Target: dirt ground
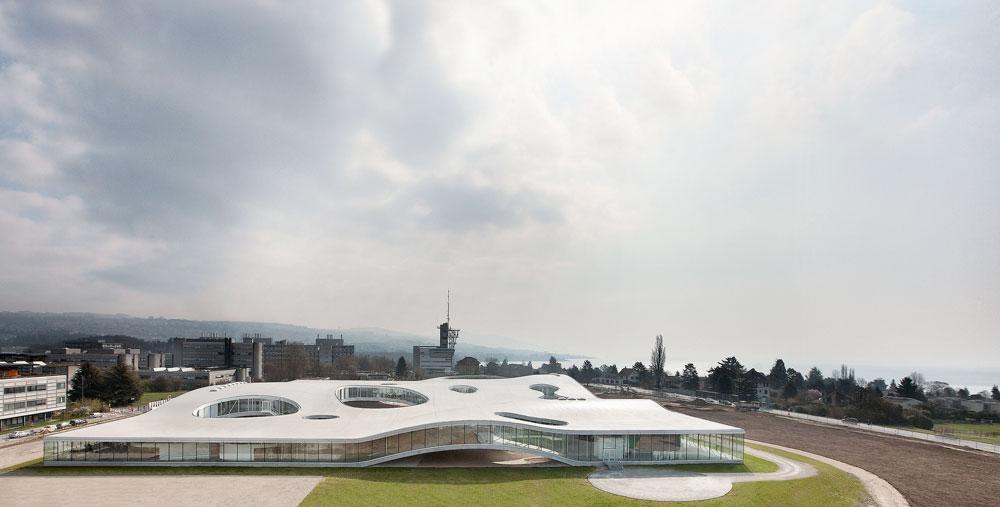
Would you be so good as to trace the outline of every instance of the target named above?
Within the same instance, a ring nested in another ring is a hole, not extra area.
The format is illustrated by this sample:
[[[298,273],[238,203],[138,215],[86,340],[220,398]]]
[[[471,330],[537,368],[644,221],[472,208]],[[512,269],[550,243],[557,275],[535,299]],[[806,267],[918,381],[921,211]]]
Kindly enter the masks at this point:
[[[1000,455],[971,450],[961,450],[915,440],[844,428],[839,428],[759,413],[746,413],[715,406],[695,406],[690,404],[668,403],[665,407],[679,412],[745,429],[747,438],[807,451],[860,467],[881,477],[898,489],[912,505],[921,506],[997,505],[997,500],[1000,496]]]

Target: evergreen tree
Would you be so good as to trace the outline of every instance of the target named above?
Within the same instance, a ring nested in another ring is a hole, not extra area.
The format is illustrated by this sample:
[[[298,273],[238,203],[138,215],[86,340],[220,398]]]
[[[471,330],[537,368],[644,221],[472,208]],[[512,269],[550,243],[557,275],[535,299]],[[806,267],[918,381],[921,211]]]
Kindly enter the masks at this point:
[[[960,388],[957,392],[958,397],[962,399],[968,399],[970,395],[970,391],[968,389],[963,387],[964,388]]]
[[[580,373],[580,369],[574,364],[568,371],[568,375],[575,380],[580,381],[581,381]]]
[[[739,381],[739,398],[748,401],[758,401],[757,392],[756,388],[758,384],[767,384],[767,376],[753,368],[743,374]]]
[[[407,364],[404,357],[400,356],[397,362],[395,369],[395,377],[398,379],[402,379],[406,378],[407,372]]]
[[[636,373],[638,380],[639,385],[647,385],[650,375],[650,374],[645,365],[640,361],[638,361],[633,364],[632,368]]]
[[[104,372],[102,380],[102,394],[101,399],[113,406],[122,406],[138,400],[142,393],[142,388],[138,377],[135,372],[123,364],[119,364]]]
[[[782,397],[786,399],[793,398],[798,394],[798,390],[794,382],[789,382],[785,384],[785,385],[782,391]]]
[[[595,376],[595,372],[592,364],[589,360],[585,360],[582,367],[580,371],[580,380],[584,383],[589,383]]]
[[[823,390],[824,386],[824,378],[821,372],[818,368],[814,366],[810,370],[807,376],[806,383],[806,388],[811,389]]]
[[[74,375],[71,381],[71,385],[67,395],[70,401],[79,401],[83,399],[97,399],[102,388],[99,370],[88,362],[84,362]]]
[[[805,386],[805,380],[802,374],[797,371],[793,368],[788,368],[787,372],[788,378],[788,382],[793,385],[796,392],[804,388]]]
[[[696,368],[693,363],[687,363],[684,367],[683,371],[680,375],[682,388],[690,390],[698,390],[700,387],[699,376]]]
[[[1000,387],[999,389],[997,385],[992,386],[991,397],[993,400],[997,400],[1000,401]]]
[[[788,374],[783,359],[777,359],[768,376],[768,382],[770,387],[775,390],[782,390],[788,382]]]
[[[735,357],[729,357],[719,362],[717,366],[710,369],[708,379],[714,390],[722,394],[729,395],[736,394],[740,387],[743,376],[746,372],[744,368]]]
[[[898,396],[925,401],[926,401],[926,397],[925,397],[921,387],[909,377],[904,377],[901,381],[897,389]]]

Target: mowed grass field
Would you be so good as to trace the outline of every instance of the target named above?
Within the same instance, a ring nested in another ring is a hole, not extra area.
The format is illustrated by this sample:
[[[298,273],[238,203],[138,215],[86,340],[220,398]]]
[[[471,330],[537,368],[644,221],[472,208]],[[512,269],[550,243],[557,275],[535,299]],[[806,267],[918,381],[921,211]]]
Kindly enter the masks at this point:
[[[434,506],[457,505],[616,505],[655,505],[659,503],[634,500],[606,493],[591,486],[586,479],[593,469],[585,467],[559,467],[555,468],[403,469],[382,468],[347,470],[328,477],[302,502],[303,506],[342,505],[380,505],[385,504]],[[861,482],[852,476],[833,467],[801,456],[767,447],[759,449],[810,464],[818,470],[817,476],[790,481],[772,481],[737,483],[728,495],[717,499],[693,503],[690,505],[727,506],[813,505],[834,506],[854,506],[864,504],[868,497]],[[760,472],[777,470],[773,463],[748,456],[745,470]],[[686,470],[712,472],[732,472],[715,465],[682,467]]]
[[[971,440],[994,444],[1000,444],[1000,423],[985,423],[981,424],[971,423],[941,422],[935,422],[934,428],[936,432],[942,432],[962,439]]]
[[[961,439],[975,441],[990,444],[1000,445],[1000,423],[964,423],[941,421],[935,421],[934,429],[928,430],[906,426],[892,426],[900,429],[929,434],[950,436]]]
[[[154,401],[158,401],[163,399],[176,397],[187,392],[188,391],[175,391],[171,392],[144,392],[141,396],[137,404],[141,406]]]

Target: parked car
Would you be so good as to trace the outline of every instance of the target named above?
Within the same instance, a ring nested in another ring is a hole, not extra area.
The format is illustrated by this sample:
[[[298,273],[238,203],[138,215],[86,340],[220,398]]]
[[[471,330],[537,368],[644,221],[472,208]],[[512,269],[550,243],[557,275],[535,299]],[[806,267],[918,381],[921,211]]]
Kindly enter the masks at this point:
[[[846,417],[842,419],[842,422],[846,424],[852,424],[856,425],[860,422],[855,418],[850,417]]]
[[[100,418],[104,416],[106,414],[99,412],[94,412],[88,417],[93,418]]]
[[[31,435],[31,431],[15,431],[9,435],[9,438],[14,439],[27,437]]]
[[[83,425],[87,423],[88,422],[84,419],[76,419],[69,422],[73,426]]]
[[[67,421],[65,422],[61,422],[56,425],[58,429],[66,428],[71,426],[72,425],[71,422]]]

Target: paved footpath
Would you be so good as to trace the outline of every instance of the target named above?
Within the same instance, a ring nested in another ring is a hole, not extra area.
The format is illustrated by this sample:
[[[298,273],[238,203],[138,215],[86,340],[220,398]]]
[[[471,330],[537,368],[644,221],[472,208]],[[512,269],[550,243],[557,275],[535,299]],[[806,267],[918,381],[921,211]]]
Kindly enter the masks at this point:
[[[228,506],[241,503],[257,506],[277,507],[296,506],[325,478],[321,476],[177,475],[120,475],[40,476],[22,475],[15,472],[0,476],[0,491],[25,492],[17,495],[17,506],[69,506],[78,507],[129,506],[141,504],[145,507],[189,505],[214,506]],[[0,447],[0,469],[42,457],[42,440],[39,438]]]
[[[19,443],[6,445],[0,448],[0,469],[7,468],[31,460],[42,458],[43,454],[42,438],[37,438],[32,440]]]
[[[271,507],[297,506],[324,477],[320,476],[247,476],[204,475],[78,476],[21,476],[15,475],[0,475],[0,491],[18,492],[16,506],[56,506],[93,507],[141,505],[145,507],[177,507],[181,505],[197,505],[207,507],[227,507],[240,504]]]

